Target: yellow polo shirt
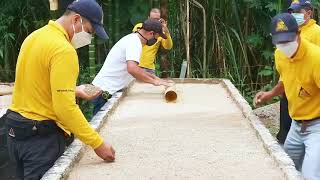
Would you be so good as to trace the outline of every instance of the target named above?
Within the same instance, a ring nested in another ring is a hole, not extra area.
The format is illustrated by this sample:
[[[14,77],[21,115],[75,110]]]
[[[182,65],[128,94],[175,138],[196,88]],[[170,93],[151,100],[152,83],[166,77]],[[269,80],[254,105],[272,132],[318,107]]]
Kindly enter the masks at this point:
[[[78,57],[76,51],[70,43],[69,36],[61,25],[51,20],[47,25],[33,32],[24,40],[19,53],[16,69],[16,76],[13,97],[13,102],[9,109],[18,113],[27,118],[40,121],[49,119],[56,121],[57,125],[66,131],[70,131],[82,141],[95,149],[103,143],[103,139],[94,130],[87,121],[75,101],[75,94],[76,82],[78,77],[79,71]]]
[[[143,46],[139,66],[145,68],[155,70],[155,61],[158,50],[160,46],[160,45],[165,49],[169,50],[172,48],[173,44],[172,37],[171,39],[170,33],[165,33],[165,34],[167,37],[167,39],[164,39],[161,37],[158,38],[156,43],[155,44],[151,46],[146,46],[148,45]],[[137,32],[139,28],[143,27],[142,26],[142,23],[138,23],[133,29],[133,32]]]
[[[316,21],[312,19],[310,19],[307,24],[306,24],[301,27],[300,28],[301,33],[301,37],[304,38],[317,45],[320,46],[320,26],[316,24]]]
[[[289,113],[291,117],[295,120],[309,120],[320,117],[320,48],[314,44],[302,38],[300,46],[294,58],[287,58],[281,51],[277,50],[275,52],[275,62],[277,70],[284,85],[286,95],[288,99],[288,103]]]

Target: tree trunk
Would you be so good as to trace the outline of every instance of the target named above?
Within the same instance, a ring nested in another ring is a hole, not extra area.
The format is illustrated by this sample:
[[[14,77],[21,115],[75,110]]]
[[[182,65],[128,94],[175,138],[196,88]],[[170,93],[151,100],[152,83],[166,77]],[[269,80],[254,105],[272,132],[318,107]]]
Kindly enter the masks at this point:
[[[167,50],[164,50],[164,48],[161,52],[161,73],[162,71],[161,76],[163,78],[168,78],[169,76],[168,69],[169,71],[168,65],[169,67],[168,58],[168,54]],[[168,18],[168,0],[161,0],[160,2],[160,6],[161,14],[162,18],[166,20],[167,22]]]

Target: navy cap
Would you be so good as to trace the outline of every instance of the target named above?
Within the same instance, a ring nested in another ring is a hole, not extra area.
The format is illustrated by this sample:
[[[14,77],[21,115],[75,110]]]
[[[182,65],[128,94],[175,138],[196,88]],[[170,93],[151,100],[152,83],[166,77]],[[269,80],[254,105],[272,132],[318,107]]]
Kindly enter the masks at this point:
[[[291,14],[287,13],[281,13],[272,18],[271,23],[271,24],[272,44],[277,44],[283,42],[287,42],[294,41],[298,32],[298,25],[295,19]]]
[[[298,10],[302,9],[306,7],[310,7],[311,9],[312,5],[310,0],[293,0],[289,8],[288,7],[288,11],[293,10]]]
[[[142,30],[143,29],[147,31],[154,31],[154,32],[159,34],[162,38],[167,39],[167,37],[163,32],[162,25],[160,21],[152,19],[148,19],[145,21],[144,22],[142,26]]]
[[[67,7],[67,9],[75,12],[79,14],[85,18],[89,20],[96,32],[97,36],[103,39],[107,39],[109,38],[103,26],[103,13],[102,9],[98,3],[94,0],[76,0]]]

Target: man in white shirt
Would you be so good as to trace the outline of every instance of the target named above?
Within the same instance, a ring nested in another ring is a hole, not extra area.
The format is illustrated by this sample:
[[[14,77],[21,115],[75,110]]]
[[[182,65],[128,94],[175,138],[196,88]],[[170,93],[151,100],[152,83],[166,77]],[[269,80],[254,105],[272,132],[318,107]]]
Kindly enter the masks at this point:
[[[161,23],[157,20],[147,19],[143,24],[141,29],[135,33],[130,34],[125,36],[118,41],[112,48],[109,53],[105,61],[103,66],[93,81],[92,84],[100,88],[104,93],[91,101],[95,105],[93,114],[96,114],[100,109],[114,93],[123,89],[127,87],[132,80],[137,79],[143,82],[152,84],[156,86],[162,85],[167,86],[171,85],[169,81],[163,80],[152,74],[146,72],[138,66],[141,55],[143,45],[152,46],[156,42],[158,37],[160,36],[165,39],[167,38],[163,32]]]

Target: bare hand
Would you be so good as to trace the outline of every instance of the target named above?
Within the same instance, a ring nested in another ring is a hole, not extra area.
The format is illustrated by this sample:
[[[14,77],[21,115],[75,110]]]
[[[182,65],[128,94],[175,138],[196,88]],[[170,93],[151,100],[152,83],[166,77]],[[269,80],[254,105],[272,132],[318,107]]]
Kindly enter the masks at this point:
[[[165,20],[161,18],[160,21],[162,25],[163,31],[165,32],[169,32],[167,25],[167,21],[165,21]]]
[[[88,100],[88,101],[93,99],[99,96],[102,92],[103,91],[99,88],[95,86],[87,84],[83,85],[81,85],[76,87],[76,97],[79,97],[83,99]]]
[[[257,93],[254,98],[253,100],[253,104],[255,108],[258,105],[260,105],[268,101],[273,97],[271,93],[270,92],[266,92],[262,91],[258,93]]]
[[[175,84],[176,83],[172,80],[163,80],[166,81],[169,85],[170,86],[174,86]]]
[[[95,153],[102,159],[107,162],[113,162],[115,159],[115,151],[110,144],[106,143],[101,144],[98,148],[94,149]]]
[[[153,84],[156,86],[158,86],[162,85],[167,87],[172,86],[172,83],[170,83],[167,81],[162,79],[159,79],[155,80]]]

